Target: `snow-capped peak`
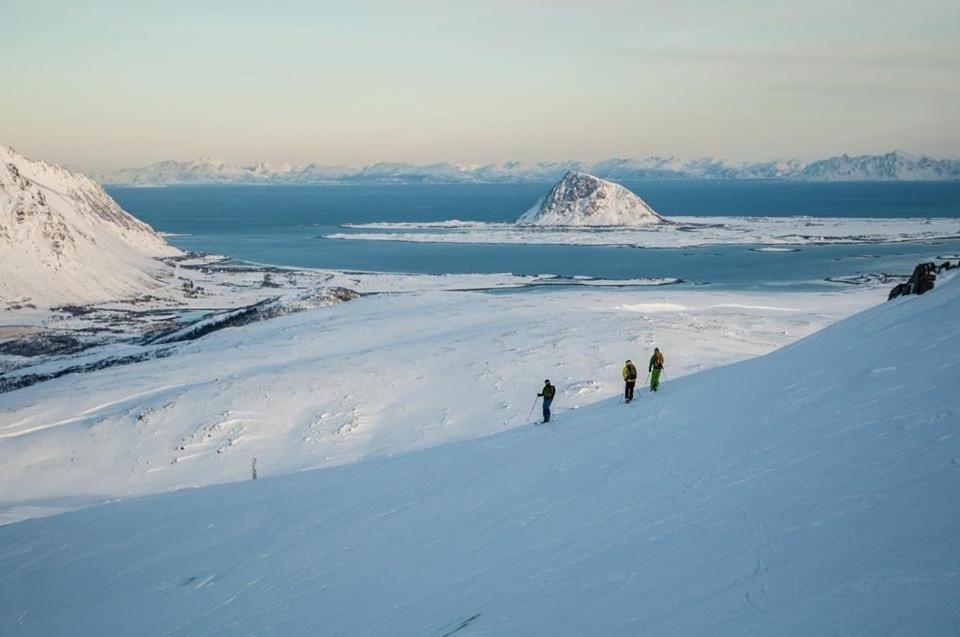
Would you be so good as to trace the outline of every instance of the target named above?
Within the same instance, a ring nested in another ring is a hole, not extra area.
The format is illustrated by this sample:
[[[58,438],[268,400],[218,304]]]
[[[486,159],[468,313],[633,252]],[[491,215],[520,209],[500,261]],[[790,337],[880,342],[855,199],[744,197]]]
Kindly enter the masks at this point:
[[[39,305],[91,302],[141,294],[157,286],[157,275],[166,268],[152,257],[180,254],[147,225],[127,213],[93,180],[55,165],[28,159],[8,147],[0,146],[0,302],[17,302]]]
[[[249,168],[250,171],[257,175],[263,176],[282,175],[288,174],[295,170],[295,167],[291,164],[287,162],[280,163],[262,162]]]
[[[664,219],[634,193],[620,185],[582,172],[571,170],[532,208],[519,218],[517,223],[523,225],[600,226],[626,226],[662,223]]]

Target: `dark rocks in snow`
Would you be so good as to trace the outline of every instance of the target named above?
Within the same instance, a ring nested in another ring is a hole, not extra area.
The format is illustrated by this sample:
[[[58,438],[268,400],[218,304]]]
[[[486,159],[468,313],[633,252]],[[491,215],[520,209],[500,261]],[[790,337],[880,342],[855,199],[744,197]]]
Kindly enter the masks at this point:
[[[916,267],[909,282],[912,287],[912,293],[917,294],[922,294],[927,291],[933,289],[936,276],[936,266],[931,262],[919,264]]]
[[[183,293],[186,298],[198,298],[206,293],[202,286],[195,284],[192,280],[184,279],[182,285],[182,289]]]
[[[272,272],[267,272],[264,276],[263,280],[260,285],[261,288],[279,288],[283,287],[283,285],[274,281]]]
[[[8,376],[0,373],[0,393],[9,392],[70,374],[90,372],[117,366],[126,365],[156,358],[163,358],[172,355],[173,348],[158,348],[136,354],[118,357],[100,359],[93,362],[61,368],[54,371],[41,373],[30,373]]]
[[[35,304],[25,301],[14,301],[6,305],[6,311],[14,311],[28,309],[37,309],[37,306]]]
[[[0,355],[5,355],[25,357],[33,357],[49,355],[69,355],[79,352],[92,346],[90,342],[86,343],[68,334],[56,333],[41,333],[27,336],[0,344]]]
[[[52,308],[52,311],[69,315],[75,317],[81,317],[92,313],[96,311],[94,307],[79,305],[64,305]]]
[[[360,294],[356,291],[340,287],[331,287],[312,291],[292,297],[277,297],[268,299],[238,309],[210,314],[190,325],[156,336],[148,337],[143,343],[148,344],[163,344],[194,340],[210,333],[231,327],[236,327],[277,317],[317,307],[329,306],[359,298]]]
[[[903,295],[910,294],[911,287],[909,283],[902,283],[895,286],[891,291],[888,296],[888,301],[898,297]]]
[[[888,301],[900,296],[908,294],[922,294],[934,288],[934,283],[936,278],[937,266],[932,262],[918,264],[907,282],[899,284],[893,288],[888,296]]]
[[[901,274],[881,273],[868,273],[856,275],[827,277],[825,280],[829,282],[856,285],[860,285],[876,283],[881,283],[885,284],[903,279],[906,276]]]

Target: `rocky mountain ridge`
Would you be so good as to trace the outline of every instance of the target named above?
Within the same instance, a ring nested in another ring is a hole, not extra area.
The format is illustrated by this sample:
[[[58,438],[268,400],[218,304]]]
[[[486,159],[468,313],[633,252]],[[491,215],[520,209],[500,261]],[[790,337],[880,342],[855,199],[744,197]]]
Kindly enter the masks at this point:
[[[158,280],[169,268],[154,258],[181,254],[151,228],[126,212],[92,179],[45,162],[31,160],[4,146],[0,146],[0,308],[12,304],[45,306],[53,304],[82,303],[143,294],[158,286]]]

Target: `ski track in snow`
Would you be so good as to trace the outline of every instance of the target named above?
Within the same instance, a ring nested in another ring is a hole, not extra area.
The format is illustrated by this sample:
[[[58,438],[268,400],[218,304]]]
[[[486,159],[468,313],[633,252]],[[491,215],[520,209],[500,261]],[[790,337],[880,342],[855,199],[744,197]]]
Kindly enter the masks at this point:
[[[6,425],[0,425],[0,439],[17,437],[57,427],[85,421],[102,416],[105,411],[109,413],[113,407],[127,406],[119,411],[126,412],[134,405],[141,403],[145,398],[185,386],[183,383],[179,385],[171,385],[143,391],[88,408],[73,417],[53,422],[23,428],[19,426],[29,424],[34,418],[32,417]]]

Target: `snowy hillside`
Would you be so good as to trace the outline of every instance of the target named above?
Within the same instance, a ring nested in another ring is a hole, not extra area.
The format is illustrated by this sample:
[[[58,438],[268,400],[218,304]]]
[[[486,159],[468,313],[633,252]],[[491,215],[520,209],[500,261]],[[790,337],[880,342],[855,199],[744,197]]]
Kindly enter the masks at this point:
[[[658,395],[646,393],[629,407],[610,401],[561,414],[556,422],[345,466],[125,501],[0,528],[0,633],[12,635],[189,634],[378,634],[409,635],[492,634],[799,635],[954,634],[960,624],[957,588],[960,565],[960,398],[955,391],[960,381],[960,280],[953,278],[925,295],[883,303],[767,356],[669,381]],[[399,426],[415,422],[399,408],[391,413]]]
[[[54,165],[28,159],[9,148],[0,146],[0,304],[39,305],[91,302],[145,293],[158,286],[157,275],[166,268],[153,258],[180,254],[148,226],[125,212],[93,180]]]
[[[570,171],[540,200],[517,220],[517,225],[570,226],[631,226],[663,223],[664,219],[635,194],[618,184],[583,173]]]
[[[470,277],[422,277],[338,276],[328,282],[368,291],[397,291],[209,333],[196,341],[174,342],[216,321],[232,320],[233,312],[218,312],[180,332],[150,330],[163,335],[147,344],[120,343],[83,350],[74,355],[42,360],[0,376],[20,388],[0,395],[0,524],[110,499],[244,479],[255,455],[264,473],[275,474],[321,467],[487,435],[528,423],[531,393],[547,372],[558,388],[557,410],[592,404],[618,392],[623,358],[658,345],[671,352],[672,377],[766,353],[872,304],[887,291],[866,285],[824,293],[760,294],[672,288],[624,288],[590,287],[545,289],[535,294],[492,294],[445,291],[496,283],[492,277],[471,284]],[[26,376],[55,376],[61,369],[92,368],[24,386],[17,380]],[[133,364],[106,366],[101,361],[123,357],[142,360]],[[74,326],[95,329],[116,317],[108,313],[101,320]],[[230,278],[231,287],[258,293],[241,279]],[[205,308],[219,299],[204,296],[196,301]],[[205,290],[217,289],[211,282],[200,281]],[[528,279],[512,284],[537,285]]]
[[[162,161],[142,167],[125,169],[93,175],[99,182],[115,185],[241,184],[310,184],[339,183],[369,184],[440,183],[487,183],[555,181],[571,170],[588,173],[609,180],[690,179],[764,179],[822,181],[901,180],[960,180],[960,160],[940,159],[895,151],[887,154],[851,157],[844,155],[818,160],[808,164],[796,159],[785,159],[754,162],[737,162],[711,157],[688,159],[671,156],[662,157],[614,158],[594,163],[577,161],[531,162],[510,161],[496,164],[470,165],[443,163],[420,165],[398,162],[378,162],[359,168],[310,164],[302,166],[262,163],[252,166],[236,166],[217,159],[204,158],[190,161]]]

